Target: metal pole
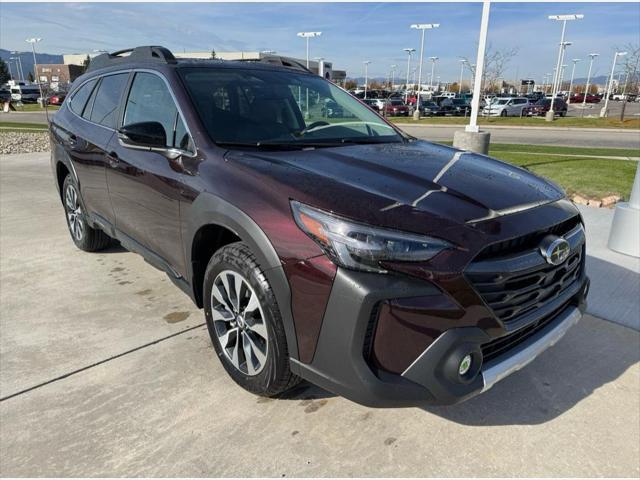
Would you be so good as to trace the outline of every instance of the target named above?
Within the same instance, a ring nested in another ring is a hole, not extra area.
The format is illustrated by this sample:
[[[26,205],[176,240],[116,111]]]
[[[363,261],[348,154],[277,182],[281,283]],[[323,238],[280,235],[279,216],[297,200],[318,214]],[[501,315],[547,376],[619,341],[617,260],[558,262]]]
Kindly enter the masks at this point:
[[[368,64],[370,63],[369,61],[365,61],[364,63],[365,71],[365,83],[364,90],[365,88],[364,95],[364,99],[368,98],[367,97],[367,93],[368,87],[367,88],[368,82]]]
[[[10,58],[7,62],[8,67],[10,76],[11,81],[12,80],[14,79],[13,76],[11,68],[11,62]]]
[[[422,29],[421,39],[420,60],[419,64],[418,83],[418,94],[416,98],[416,109],[418,109],[421,102],[422,85],[421,80],[422,82],[422,71],[423,61],[424,47],[425,29]]]
[[[490,9],[490,1],[484,1],[483,4],[479,43],[477,55],[474,86],[473,88],[472,107],[470,121],[469,125],[465,126],[465,131],[470,132],[478,132],[479,128],[477,124],[477,119],[479,111],[481,84],[484,66],[485,52],[488,28]]]
[[[554,78],[554,83],[552,93],[552,97],[549,111],[551,119],[553,119],[554,111],[553,109],[554,105],[555,97],[557,94],[557,85],[560,74],[561,65],[562,61],[563,49],[567,20],[563,20],[563,24],[562,29],[561,38],[557,61],[556,70]]]
[[[592,54],[594,53],[590,54],[590,63],[588,71],[587,79],[583,98],[583,109],[586,108],[586,102],[589,89],[590,85],[590,81],[592,70],[593,61],[598,54]]]
[[[579,60],[580,59],[573,59],[573,65],[570,82],[569,91],[567,102],[567,104],[570,104],[572,92],[573,83],[576,65]]]
[[[407,68],[406,80],[405,89],[405,104],[407,103],[408,99],[409,81],[410,69],[411,51],[410,49],[409,49],[404,50],[408,52]]]
[[[433,81],[434,77],[435,65],[436,60],[435,58],[431,58],[432,64],[430,80],[430,88],[433,92]]]
[[[608,86],[606,91],[606,95],[605,104],[600,113],[600,117],[606,117],[607,113],[609,98],[613,82],[614,73],[617,57],[626,54],[626,52],[615,52],[612,67],[609,81]]]
[[[462,93],[462,85],[464,68],[465,60],[461,60],[461,68],[460,75],[459,88],[459,92],[458,92],[461,97]]]
[[[40,96],[42,102],[41,106],[44,107],[45,103],[41,83],[39,82],[37,70],[37,63],[35,49],[35,43],[41,40],[37,39],[30,39],[29,43],[31,43],[34,63],[34,79],[37,83],[39,88]]]

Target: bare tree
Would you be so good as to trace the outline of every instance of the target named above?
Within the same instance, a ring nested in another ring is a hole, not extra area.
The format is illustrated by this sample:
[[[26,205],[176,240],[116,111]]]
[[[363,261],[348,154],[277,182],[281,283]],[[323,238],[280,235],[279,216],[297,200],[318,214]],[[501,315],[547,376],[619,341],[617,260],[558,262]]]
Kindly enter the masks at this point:
[[[513,47],[501,50],[495,50],[490,43],[485,52],[484,67],[482,79],[482,92],[489,90],[495,90],[497,81],[502,78],[507,70],[512,59],[517,55],[519,48]],[[473,74],[475,75],[475,67],[470,59],[463,57]]]
[[[627,51],[623,65],[625,77],[624,85],[622,93],[625,94],[620,116],[620,120],[624,120],[627,100],[630,94],[636,95],[640,94],[640,85],[638,71],[640,60],[640,45],[630,43],[623,46],[623,48],[616,48],[616,51]],[[619,85],[617,89],[621,89]]]

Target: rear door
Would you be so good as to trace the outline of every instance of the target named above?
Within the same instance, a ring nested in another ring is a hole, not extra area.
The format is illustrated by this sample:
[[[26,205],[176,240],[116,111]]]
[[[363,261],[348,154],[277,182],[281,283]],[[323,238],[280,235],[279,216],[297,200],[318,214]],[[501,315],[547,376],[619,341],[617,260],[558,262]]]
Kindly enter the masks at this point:
[[[180,201],[189,173],[182,169],[180,159],[171,160],[161,152],[130,148],[121,144],[116,135],[112,139],[109,147],[111,162],[107,171],[107,178],[110,194],[116,217],[116,228],[160,259],[162,264],[158,266],[165,270],[167,266],[175,273],[185,272],[185,266],[182,245],[180,218]],[[167,82],[159,73],[150,71],[136,71],[132,80],[128,93],[123,102],[122,126],[144,122],[160,122],[165,129],[168,149],[174,148],[191,157],[195,152],[190,135]]]
[[[114,135],[120,101],[128,78],[129,72],[120,72],[89,81],[79,88],[72,98],[69,106],[75,117],[72,122],[72,132],[69,138],[69,151],[78,179],[82,198],[87,211],[98,222],[108,227],[116,221],[106,183],[107,146]]]

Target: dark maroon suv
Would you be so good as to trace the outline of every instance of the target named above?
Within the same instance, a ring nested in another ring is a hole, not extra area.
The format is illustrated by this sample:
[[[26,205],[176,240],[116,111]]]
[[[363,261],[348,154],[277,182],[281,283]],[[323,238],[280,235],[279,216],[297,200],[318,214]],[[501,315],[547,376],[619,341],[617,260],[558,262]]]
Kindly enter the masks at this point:
[[[533,359],[556,341],[582,316],[589,281],[585,275],[585,236],[580,214],[557,186],[524,170],[487,157],[410,138],[349,94],[288,58],[269,57],[253,62],[177,60],[163,47],[141,47],[94,58],[87,73],[79,78],[51,123],[52,165],[72,239],[81,250],[97,251],[117,241],[166,273],[203,310],[213,345],[228,374],[241,386],[259,395],[276,396],[304,379],[365,405],[385,406],[454,403],[480,393]],[[327,103],[336,104],[327,118]]]

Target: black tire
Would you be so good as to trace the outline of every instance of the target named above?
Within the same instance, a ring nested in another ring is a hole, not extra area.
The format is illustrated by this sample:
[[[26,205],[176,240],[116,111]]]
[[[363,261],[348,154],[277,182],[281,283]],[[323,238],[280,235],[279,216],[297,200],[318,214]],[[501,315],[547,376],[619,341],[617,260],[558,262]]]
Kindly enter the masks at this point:
[[[247,245],[240,241],[226,246],[217,251],[211,258],[206,269],[203,288],[203,300],[206,321],[211,340],[217,355],[228,374],[237,384],[246,390],[257,395],[269,397],[277,396],[297,385],[302,380],[291,372],[289,362],[289,355],[284,326],[276,298],[266,278],[255,257]],[[260,372],[251,376],[235,366],[224,351],[214,325],[212,309],[212,292],[216,278],[224,271],[229,271],[239,274],[250,286],[258,297],[263,321],[268,335],[268,346],[265,363]]]
[[[65,211],[65,216],[69,232],[74,243],[79,249],[88,252],[93,252],[101,250],[111,245],[113,241],[108,235],[101,230],[90,227],[88,223],[85,210],[84,210],[80,196],[80,190],[72,175],[68,174],[65,178],[63,183],[62,192],[63,207]],[[71,209],[70,194],[70,188],[75,192],[75,203],[76,209]],[[71,221],[73,211],[78,223],[79,227],[73,228]]]
[[[508,115],[506,110],[502,110],[501,113],[501,115],[499,116],[503,117],[507,117],[507,115]]]

